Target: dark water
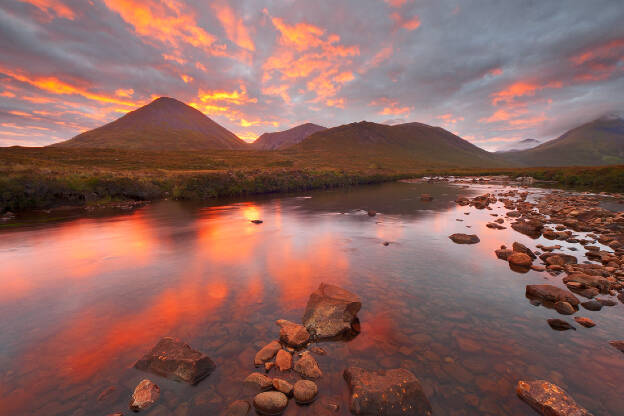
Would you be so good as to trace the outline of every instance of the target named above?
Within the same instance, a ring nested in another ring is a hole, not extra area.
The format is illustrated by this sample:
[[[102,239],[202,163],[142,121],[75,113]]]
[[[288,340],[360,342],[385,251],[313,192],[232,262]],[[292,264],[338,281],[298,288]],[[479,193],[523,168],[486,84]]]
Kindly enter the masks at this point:
[[[500,245],[519,241],[533,247],[540,242],[550,246],[553,241],[532,240],[512,230],[492,230],[485,227],[494,211],[455,206],[453,199],[472,192],[457,185],[394,183],[342,191],[313,192],[304,197],[283,197],[210,207],[170,202],[158,203],[124,215],[80,219],[37,227],[0,231],[0,415],[104,415],[117,411],[127,412],[128,399],[137,383],[148,376],[162,387],[161,399],[143,415],[217,415],[233,400],[246,397],[239,382],[252,372],[254,352],[278,335],[277,318],[300,321],[309,294],[322,282],[332,282],[360,294],[362,333],[349,343],[322,343],[328,354],[317,359],[325,375],[319,380],[320,400],[305,408],[291,402],[285,414],[323,415],[327,398],[341,404],[339,414],[348,415],[347,386],[340,374],[349,363],[372,368],[407,367],[419,377],[437,415],[530,415],[535,413],[514,395],[518,379],[545,379],[560,385],[595,415],[624,415],[624,355],[608,345],[609,340],[624,337],[624,304],[594,312],[580,311],[597,323],[597,327],[557,333],[549,328],[545,319],[560,316],[552,310],[531,305],[524,295],[526,285],[549,282],[561,286],[561,278],[535,272],[516,274],[492,253]],[[195,387],[135,371],[131,365],[163,336],[177,336],[213,358],[217,371]],[[446,236],[456,232],[478,233],[482,243],[470,246],[453,244]],[[116,391],[100,403],[97,396],[112,385]],[[420,202],[420,193],[433,194],[434,202]],[[374,218],[359,209],[374,209],[380,213]],[[475,193],[503,188],[472,187]],[[250,224],[249,219],[264,219],[261,225]]]

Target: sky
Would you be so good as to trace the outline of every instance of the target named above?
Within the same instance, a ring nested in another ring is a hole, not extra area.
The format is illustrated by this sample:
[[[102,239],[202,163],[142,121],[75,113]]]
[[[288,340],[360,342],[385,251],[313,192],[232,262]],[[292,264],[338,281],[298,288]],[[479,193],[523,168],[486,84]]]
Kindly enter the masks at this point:
[[[573,127],[606,114],[624,112],[624,3],[620,0],[427,0],[213,0],[3,0],[0,4],[0,146],[39,146],[61,141],[111,121],[161,96],[171,96],[189,104],[249,142],[264,132],[284,130],[307,121],[330,127],[363,120],[393,124],[414,121],[440,126],[487,150],[505,149],[522,139],[550,140]]]

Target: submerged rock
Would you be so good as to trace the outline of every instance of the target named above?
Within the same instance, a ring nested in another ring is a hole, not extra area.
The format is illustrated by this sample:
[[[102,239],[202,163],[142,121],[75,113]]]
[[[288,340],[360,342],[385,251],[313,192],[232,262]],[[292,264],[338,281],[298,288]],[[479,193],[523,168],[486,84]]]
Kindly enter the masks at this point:
[[[272,387],[272,379],[263,374],[255,372],[246,377],[244,384],[248,386],[257,391],[259,390],[262,391],[270,390]]]
[[[273,386],[274,389],[283,393],[288,396],[292,395],[293,389],[293,385],[287,381],[282,379],[276,378],[274,378],[272,382]]]
[[[144,379],[138,384],[133,393],[131,399],[129,406],[131,410],[136,411],[142,410],[147,408],[156,402],[160,395],[160,390],[159,386],[155,384],[149,379]]]
[[[359,332],[359,322],[357,318],[357,314],[361,307],[361,301],[358,296],[342,288],[329,284],[321,283],[318,289],[310,295],[303,317],[303,324],[313,339],[317,340],[334,338],[342,336],[353,336]]]
[[[316,384],[309,380],[299,380],[294,384],[293,389],[293,396],[296,402],[300,404],[307,404],[312,402],[316,397],[318,392],[318,388]]]
[[[555,310],[561,314],[566,315],[571,315],[575,313],[575,309],[573,308],[571,304],[565,301],[559,301],[554,304],[554,306]]]
[[[474,234],[469,235],[467,234],[460,233],[456,233],[449,236],[449,238],[454,242],[458,244],[475,244],[480,242],[480,240],[478,236]]]
[[[223,414],[223,416],[246,416],[249,412],[251,406],[247,401],[243,400],[236,400],[230,404],[226,410]]]
[[[401,368],[377,372],[364,370],[358,367],[348,367],[343,374],[350,391],[350,411],[356,415],[374,415],[395,416],[410,415],[419,416],[432,414],[431,406],[417,378],[410,371]]]
[[[421,198],[420,196],[421,201],[432,201],[434,197],[429,194],[421,194]]]
[[[251,220],[250,222],[256,224],[262,224],[263,222],[262,220],[254,219],[255,220]]]
[[[538,380],[534,381],[519,381],[516,390],[517,395],[525,402],[540,414],[544,416],[592,416],[588,411],[581,407],[561,388],[545,380]]]
[[[559,319],[548,319],[547,321],[550,327],[555,330],[562,331],[571,329],[573,330],[577,330],[574,326],[567,322],[563,320]]]
[[[280,349],[276,355],[275,364],[280,371],[289,371],[292,367],[292,354],[286,350]]]
[[[620,351],[624,353],[624,341],[619,340],[617,341],[613,340],[615,341],[609,341],[609,344]]]
[[[253,404],[257,412],[262,415],[272,416],[281,414],[288,405],[288,399],[285,394],[278,391],[270,391],[266,392],[260,393],[254,397]]]
[[[591,301],[582,302],[581,305],[586,309],[592,311],[599,311],[601,310],[603,305],[599,302],[595,300],[589,300]]]
[[[531,257],[524,253],[514,252],[507,259],[510,265],[513,266],[529,269],[532,264],[532,260]]]
[[[191,384],[196,384],[211,373],[216,367],[214,363],[209,357],[202,353],[193,349],[187,344],[173,338],[165,337],[160,340],[152,350],[135,363],[134,367],[140,370],[151,372],[174,380],[187,382]]]

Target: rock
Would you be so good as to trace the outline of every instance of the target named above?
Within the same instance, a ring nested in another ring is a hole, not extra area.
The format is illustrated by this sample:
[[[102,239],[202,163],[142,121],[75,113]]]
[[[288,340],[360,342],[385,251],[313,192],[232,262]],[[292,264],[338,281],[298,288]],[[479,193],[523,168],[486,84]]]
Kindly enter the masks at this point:
[[[557,301],[554,306],[555,310],[561,314],[566,315],[571,315],[575,313],[575,310],[570,303],[563,301]]]
[[[602,308],[602,304],[599,302],[595,300],[588,300],[590,301],[582,302],[581,305],[586,309],[592,311],[600,311]]]
[[[310,339],[310,335],[304,326],[289,321],[283,320],[279,320],[277,324],[281,326],[280,331],[280,340],[287,345],[296,348],[302,347],[308,343]]]
[[[282,347],[278,341],[272,341],[272,342],[263,347],[261,350],[256,353],[254,360],[254,364],[257,366],[261,366],[267,361],[271,360]]]
[[[564,283],[573,282],[577,282],[582,284],[587,287],[593,287],[597,288],[600,292],[604,293],[608,293],[608,291],[610,284],[607,279],[600,276],[595,276],[583,273],[572,273],[563,278]]]
[[[618,303],[611,299],[597,298],[596,297],[596,301],[600,302],[603,306],[612,307],[610,306],[614,306]]]
[[[223,414],[223,416],[246,416],[249,412],[251,406],[247,401],[243,400],[236,400],[230,404],[226,410]]]
[[[609,344],[620,351],[624,353],[624,341],[619,340],[617,341],[613,340],[615,341],[609,341]]]
[[[523,244],[518,242],[514,242],[512,245],[512,248],[514,252],[524,253],[533,259],[536,259],[537,257],[530,249]]]
[[[187,344],[173,338],[165,337],[160,340],[152,350],[135,363],[134,367],[137,369],[154,373],[174,380],[187,382],[191,384],[196,384],[211,373],[216,367],[214,363],[209,357],[202,353],[193,349]]]
[[[475,244],[480,242],[480,240],[478,236],[474,234],[469,235],[467,234],[460,233],[456,233],[449,236],[449,238],[454,242],[458,244]]]
[[[269,391],[267,392],[260,393],[254,397],[253,402],[254,407],[259,414],[268,416],[279,415],[284,411],[288,404],[288,399],[285,394],[278,391]]]
[[[292,356],[288,351],[281,349],[277,353],[276,357],[275,364],[280,371],[287,371],[291,369],[292,367]]]
[[[546,270],[547,269],[543,266],[539,265],[532,264],[534,265],[531,265],[531,269],[538,272],[542,272]]]
[[[380,415],[389,416],[412,415],[432,415],[431,406],[417,378],[410,371],[400,368],[377,372],[364,370],[358,367],[348,367],[343,374],[350,391],[350,409],[353,414],[360,415]]]
[[[373,210],[368,210],[367,212],[368,216],[372,217],[376,216],[377,212]]]
[[[107,400],[112,399],[112,398],[117,396],[117,390],[115,386],[109,386],[109,387],[105,389],[98,395],[97,400],[98,402]]]
[[[580,317],[576,316],[578,317],[574,317],[575,321],[581,325],[587,328],[590,328],[596,325],[591,319],[584,317]]]
[[[519,381],[516,390],[517,395],[525,402],[540,414],[544,416],[592,416],[588,411],[581,407],[561,388],[545,380],[537,380],[533,381]]]
[[[294,384],[293,389],[293,396],[296,402],[300,404],[307,404],[312,402],[316,398],[318,391],[317,385],[313,382],[308,380],[299,380]]]
[[[576,257],[572,255],[561,253],[555,253],[547,252],[540,255],[540,259],[544,261],[545,263],[549,264],[558,265],[575,264],[579,263]],[[552,257],[557,257],[549,263],[548,259]],[[560,248],[560,246],[555,246],[554,249]],[[543,247],[546,249],[551,247]]]
[[[262,391],[270,390],[273,386],[272,379],[263,374],[255,372],[245,378],[244,383],[249,386],[255,389]]]
[[[502,230],[507,228],[496,223],[492,222],[493,223],[487,223],[486,226],[488,228]]]
[[[562,331],[572,329],[572,330],[576,330],[576,328],[569,323],[560,319],[548,319],[547,321],[550,326],[552,329]]]
[[[149,379],[144,379],[138,384],[133,393],[130,403],[130,410],[137,411],[145,409],[149,407],[156,402],[160,395],[160,388]]]
[[[318,289],[310,295],[303,317],[303,324],[313,339],[317,340],[341,337],[349,337],[359,333],[359,322],[357,314],[361,307],[361,301],[358,296],[342,288],[329,284],[321,283]]]
[[[293,389],[293,385],[290,383],[282,379],[276,378],[274,378],[272,384],[273,382],[273,387],[274,389],[283,393],[288,396],[292,395]]]
[[[526,296],[533,299],[538,299],[542,301],[550,302],[554,303],[558,301],[564,301],[575,307],[580,303],[579,299],[574,294],[569,291],[552,285],[545,284],[543,285],[526,285]]]
[[[318,364],[312,355],[307,350],[301,354],[301,358],[295,363],[294,368],[295,371],[305,378],[314,379],[320,378],[322,376],[322,372],[318,366]]]
[[[525,268],[530,268],[532,261],[531,257],[524,253],[516,252],[515,252],[509,256],[508,259],[509,264],[512,266],[520,267]]]
[[[527,220],[518,220],[510,225],[515,230],[532,238],[536,238],[540,236],[544,226],[542,222],[538,220],[534,219]]]
[[[250,222],[256,224],[262,224],[263,222],[262,220],[254,219],[255,220],[251,220]]]
[[[323,348],[316,346],[312,346],[308,348],[310,352],[320,355],[326,355],[327,353]]]
[[[513,251],[509,249],[497,249],[499,250],[495,250],[495,253],[498,259],[507,260],[510,255],[513,254]]]
[[[433,197],[429,194],[421,194],[421,198],[420,196],[421,201],[432,201],[433,199]]]

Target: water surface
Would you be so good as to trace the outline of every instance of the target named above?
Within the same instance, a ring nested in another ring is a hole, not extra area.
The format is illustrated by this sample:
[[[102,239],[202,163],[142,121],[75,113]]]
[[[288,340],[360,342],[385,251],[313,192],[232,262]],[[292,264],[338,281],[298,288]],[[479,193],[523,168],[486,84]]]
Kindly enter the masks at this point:
[[[518,274],[493,255],[496,247],[514,242],[553,245],[553,241],[531,239],[512,230],[492,230],[485,227],[492,213],[505,213],[500,203],[492,211],[456,206],[452,201],[459,195],[489,192],[503,187],[392,183],[383,185],[267,198],[211,206],[165,201],[115,216],[95,216],[39,226],[0,231],[0,414],[33,415],[104,415],[117,411],[127,412],[128,397],[141,378],[149,377],[162,387],[159,403],[143,415],[218,415],[232,400],[246,397],[240,383],[252,370],[255,351],[278,335],[277,318],[300,321],[309,294],[322,282],[335,283],[362,296],[362,333],[350,342],[322,343],[328,354],[317,359],[325,375],[319,380],[320,398],[312,406],[300,407],[291,401],[285,415],[323,415],[327,398],[341,404],[338,415],[348,415],[348,389],[341,375],[347,364],[375,369],[405,367],[417,374],[437,415],[533,415],[533,411],[514,395],[518,379],[547,379],[561,386],[596,416],[623,414],[624,355],[608,345],[609,340],[623,337],[623,304],[597,312],[580,311],[598,324],[595,328],[560,332],[550,330],[545,319],[560,316],[553,310],[531,305],[524,295],[526,284],[549,283],[561,285],[561,278],[537,272]],[[163,336],[177,336],[213,358],[218,370],[195,387],[133,370],[132,365]],[[482,242],[470,246],[453,244],[447,236],[456,232],[478,233]],[[115,392],[99,402],[100,393],[113,385]],[[420,202],[422,192],[434,195],[434,202]],[[582,245],[565,243],[564,247],[576,247],[582,255]],[[261,226],[250,223],[251,219],[263,219]],[[373,218],[365,213],[372,209],[379,213]]]

